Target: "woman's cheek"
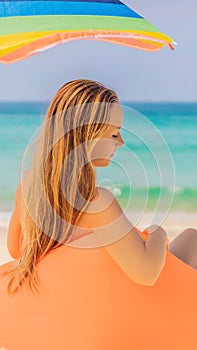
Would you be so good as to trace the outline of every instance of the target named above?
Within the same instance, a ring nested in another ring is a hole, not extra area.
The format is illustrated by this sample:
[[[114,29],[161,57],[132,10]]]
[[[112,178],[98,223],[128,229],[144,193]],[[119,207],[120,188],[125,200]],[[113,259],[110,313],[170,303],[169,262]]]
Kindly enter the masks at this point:
[[[95,146],[92,153],[92,160],[97,159],[103,158],[110,159],[112,155],[113,154],[115,149],[114,140],[106,139],[100,139]]]

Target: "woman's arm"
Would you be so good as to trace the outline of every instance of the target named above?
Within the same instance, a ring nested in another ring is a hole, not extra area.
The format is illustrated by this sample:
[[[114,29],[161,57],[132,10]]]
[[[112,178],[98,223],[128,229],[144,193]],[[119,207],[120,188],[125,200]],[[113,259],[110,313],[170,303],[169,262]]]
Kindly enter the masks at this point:
[[[130,278],[137,283],[144,285],[150,286],[154,285],[164,266],[166,257],[166,246],[167,236],[164,230],[158,227],[148,238],[146,241],[143,240],[133,225],[127,219],[117,201],[109,191],[103,188],[99,188],[100,195],[98,200],[91,203],[88,208],[88,212],[82,218],[80,225],[84,226],[88,224],[93,230],[98,240],[111,257],[113,258],[125,273]]]
[[[20,203],[21,189],[21,185],[19,185],[17,189],[16,194],[15,204],[12,216],[9,224],[7,240],[7,244],[8,250],[10,254],[14,259],[18,259],[20,257],[20,253],[22,236],[21,224],[20,219],[21,215],[20,210]]]

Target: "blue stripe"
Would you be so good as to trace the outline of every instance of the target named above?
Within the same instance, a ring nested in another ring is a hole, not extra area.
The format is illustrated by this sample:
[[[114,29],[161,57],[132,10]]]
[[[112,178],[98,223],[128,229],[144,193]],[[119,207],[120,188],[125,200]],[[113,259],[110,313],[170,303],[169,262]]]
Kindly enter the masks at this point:
[[[15,1],[6,1],[0,2],[0,17],[26,16],[43,15],[88,15],[111,16],[130,17],[139,18],[143,18],[128,7],[121,3],[117,4],[110,3],[92,2],[81,2],[77,1],[27,1],[17,1],[17,5]]]
[[[92,2],[105,3],[122,4],[122,2],[118,0],[80,0],[80,2]],[[15,1],[16,3],[20,1],[25,2],[28,0],[15,0],[13,1],[8,1],[13,3],[14,6]],[[48,2],[54,2],[57,0],[45,0],[46,4]],[[59,0],[59,1],[63,2],[67,3],[65,2],[70,2],[70,0]],[[34,0],[32,1],[28,1],[31,2],[38,2],[41,0]],[[0,0],[0,2],[7,2],[7,0]],[[79,2],[79,0],[73,0],[73,2]]]

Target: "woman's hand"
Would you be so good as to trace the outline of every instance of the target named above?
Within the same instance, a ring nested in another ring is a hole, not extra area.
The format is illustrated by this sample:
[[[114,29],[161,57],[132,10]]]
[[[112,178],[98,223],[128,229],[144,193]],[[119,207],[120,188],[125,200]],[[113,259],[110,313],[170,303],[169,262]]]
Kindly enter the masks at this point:
[[[169,246],[170,242],[167,235],[166,231],[160,226],[156,225],[152,225],[148,227],[142,232],[148,235],[146,236],[150,235],[155,234],[153,233],[159,234],[166,238],[166,247],[169,251]]]
[[[157,231],[163,231],[163,234],[167,236],[167,234],[165,230],[160,226],[156,225],[153,225],[149,226],[142,232],[146,233],[151,234],[155,232],[155,231],[159,232]]]

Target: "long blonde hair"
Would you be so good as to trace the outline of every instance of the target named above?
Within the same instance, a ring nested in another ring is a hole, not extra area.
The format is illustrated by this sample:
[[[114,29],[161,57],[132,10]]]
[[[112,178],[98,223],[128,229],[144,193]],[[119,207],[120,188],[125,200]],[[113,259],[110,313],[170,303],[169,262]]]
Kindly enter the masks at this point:
[[[8,288],[9,293],[14,294],[26,280],[32,291],[37,291],[39,280],[37,272],[37,264],[40,259],[52,250],[69,241],[72,236],[73,227],[95,194],[96,184],[95,171],[89,157],[90,150],[89,142],[95,139],[106,128],[109,118],[110,104],[118,102],[118,98],[114,91],[95,81],[81,79],[69,82],[62,86],[54,97],[48,109],[38,144],[37,152],[34,156],[32,167],[28,175],[28,180],[23,192],[27,210],[24,220],[22,230],[23,238],[19,263],[11,272]]]

